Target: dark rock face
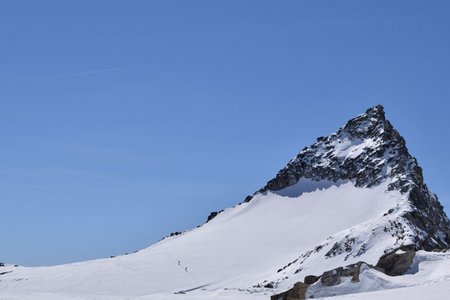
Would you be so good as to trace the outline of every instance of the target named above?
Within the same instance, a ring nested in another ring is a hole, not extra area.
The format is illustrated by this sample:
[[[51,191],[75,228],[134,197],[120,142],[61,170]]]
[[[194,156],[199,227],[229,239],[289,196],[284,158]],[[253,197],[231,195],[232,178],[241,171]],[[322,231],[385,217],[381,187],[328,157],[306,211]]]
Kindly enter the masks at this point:
[[[397,276],[402,275],[407,272],[411,265],[413,261],[415,254],[414,250],[407,249],[403,248],[406,250],[397,250],[393,252],[383,255],[379,260],[376,267],[383,269],[385,274],[392,276]]]
[[[215,212],[211,212],[207,218],[207,219],[206,223],[210,221],[215,218],[218,214],[218,212],[214,211]]]
[[[298,300],[305,299],[305,295],[308,287],[310,285],[301,282],[297,282],[299,283],[294,284],[294,287],[287,291],[276,295],[271,295],[271,300]]]
[[[446,215],[443,211],[443,207],[439,202],[436,195],[431,193],[422,181],[422,185],[413,187],[409,195],[409,198],[414,208],[414,210],[405,214],[405,219],[407,220],[417,228],[416,240],[416,250],[422,249],[427,251],[431,251],[434,249],[445,249],[450,247],[449,238],[450,234],[449,227],[449,221]]]
[[[320,278],[321,283],[325,286],[332,286],[337,285],[341,283],[341,276],[343,269],[343,267],[341,267],[328,271],[324,272]]]
[[[324,287],[331,286],[335,286],[340,284],[343,277],[351,277],[351,282],[359,282],[359,276],[362,264],[364,264],[371,268],[374,267],[363,262],[359,262],[344,267],[340,267],[329,271],[324,272],[321,276],[316,276],[312,275],[306,276],[304,282],[297,282],[294,287],[287,291],[273,296],[272,295],[271,300],[298,300],[306,298],[306,293],[308,286],[317,282],[320,280],[320,282]]]
[[[169,237],[172,237],[181,235],[183,232],[181,232],[175,231],[177,232],[173,232],[161,239],[161,241]]]
[[[407,153],[404,140],[386,119],[382,106],[377,106],[366,111],[366,113],[351,120],[336,132],[326,137],[320,137],[315,144],[305,148],[279,172],[275,178],[269,181],[262,191],[271,190],[279,190],[296,183],[301,178],[306,178],[314,180],[330,180],[334,181],[343,180],[354,180],[357,187],[369,187],[379,184],[383,179],[396,174],[393,170],[392,174],[383,174],[384,160],[394,165],[407,164],[406,159],[400,159],[401,153]],[[340,155],[339,150],[351,145],[360,145],[363,151],[344,156]],[[377,147],[364,147],[366,140]],[[388,158],[383,157],[386,153]],[[403,168],[398,167],[398,171]]]
[[[304,283],[306,284],[310,284],[308,285],[316,283],[320,278],[320,276],[309,275],[304,278]]]
[[[258,192],[275,191],[283,189],[296,183],[303,178],[315,181],[326,180],[336,182],[340,180],[350,180],[358,187],[372,187],[384,182],[389,182],[388,190],[395,190],[407,196],[412,209],[403,215],[403,224],[390,224],[399,240],[403,240],[402,225],[407,224],[414,230],[415,248],[427,250],[448,248],[450,244],[450,222],[436,196],[428,188],[424,182],[422,171],[415,158],[410,155],[404,139],[385,117],[384,108],[379,105],[369,109],[363,114],[351,120],[336,132],[326,137],[319,137],[316,143],[303,149],[297,156]],[[336,252],[345,252],[345,245],[336,245]],[[244,202],[251,201],[250,195]],[[330,257],[336,253],[331,253]]]
[[[413,261],[415,255],[414,246],[406,246],[384,255],[380,258],[376,266],[371,265],[364,262],[360,262],[343,267],[339,267],[325,272],[320,276],[309,275],[305,277],[304,282],[299,282],[295,284],[293,288],[283,293],[278,294],[271,297],[272,300],[296,300],[305,299],[308,286],[319,282],[323,288],[340,285],[344,277],[351,277],[351,282],[355,283],[360,282],[360,277],[361,267],[364,265],[390,276],[397,276],[405,274],[410,267]]]
[[[332,286],[337,285],[341,283],[341,278],[344,277],[352,277],[351,281],[354,282],[359,282],[359,277],[361,265],[364,263],[362,262],[357,262],[359,263],[349,265],[345,267],[341,267],[325,272],[320,276],[320,280],[323,285],[326,286]]]
[[[215,211],[211,212],[207,218],[206,224],[207,223],[213,219],[222,212],[225,210],[221,210],[217,212]]]

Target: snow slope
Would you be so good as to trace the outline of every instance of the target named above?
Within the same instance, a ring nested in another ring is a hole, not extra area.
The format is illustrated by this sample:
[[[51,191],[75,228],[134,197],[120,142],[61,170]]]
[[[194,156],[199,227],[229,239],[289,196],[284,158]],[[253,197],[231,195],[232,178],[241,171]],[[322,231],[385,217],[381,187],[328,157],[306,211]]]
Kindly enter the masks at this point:
[[[320,275],[325,271],[360,261],[375,265],[381,255],[401,246],[412,245],[418,249],[445,248],[449,245],[448,226],[449,222],[435,195],[430,192],[423,181],[422,172],[415,159],[408,154],[404,140],[385,118],[382,107],[377,106],[350,121],[335,133],[318,139],[316,143],[304,149],[263,188],[238,205],[224,210],[207,223],[183,234],[166,238],[151,247],[129,255],[57,266],[32,268],[7,266],[0,268],[0,299],[212,299],[268,299],[269,295],[287,290],[307,275]],[[424,252],[416,257],[415,268],[419,271],[399,279],[387,276],[371,269],[364,270],[360,284],[348,283],[328,289],[312,286],[310,291],[315,297],[395,288],[445,280],[450,273],[443,266],[450,266],[450,261],[446,254],[428,254]]]
[[[384,274],[373,269],[366,268],[361,274],[359,283],[352,283],[348,281],[339,286],[323,288],[318,287],[319,283],[312,286],[308,291],[307,296],[312,298],[329,297],[336,295],[348,294],[349,295],[334,297],[337,299],[448,299],[450,290],[450,253],[437,253],[418,251],[414,259],[413,264],[407,274],[401,276],[391,277]]]
[[[402,196],[397,191],[385,192],[386,187],[382,185],[372,189],[355,187],[351,182],[335,185],[330,183],[321,189],[313,189],[314,183],[305,179],[296,185],[276,193],[268,192],[258,195],[251,201],[226,210],[211,221],[198,228],[178,236],[168,238],[146,249],[130,255],[59,266],[32,268],[19,267],[1,277],[0,290],[47,293],[65,293],[87,295],[128,295],[137,296],[158,293],[170,293],[198,288],[215,291],[225,288],[247,288],[278,275],[277,270],[303,253],[324,243],[329,243],[330,233],[339,233],[353,227],[364,226],[368,221],[376,223],[383,219],[383,213],[399,203]],[[321,272],[341,264],[341,259],[330,259],[319,266],[310,265],[308,272]],[[366,255],[365,260],[376,264],[377,256],[370,257]]]

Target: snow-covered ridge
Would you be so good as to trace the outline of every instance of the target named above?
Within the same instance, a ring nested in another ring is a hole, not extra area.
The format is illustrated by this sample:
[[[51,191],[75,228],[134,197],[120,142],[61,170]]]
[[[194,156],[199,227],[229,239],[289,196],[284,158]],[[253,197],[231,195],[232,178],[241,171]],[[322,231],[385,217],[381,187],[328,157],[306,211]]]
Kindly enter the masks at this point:
[[[369,109],[364,113],[347,122],[345,126],[326,137],[319,137],[313,145],[306,147],[282,169],[278,173],[276,177],[268,182],[258,193],[270,190],[276,191],[281,190],[293,185],[302,180],[307,179],[319,182],[324,181],[337,182],[341,180],[348,180],[352,182],[358,187],[373,187],[384,183],[388,183],[387,189],[399,191],[408,196],[410,208],[403,211],[403,220],[393,226],[399,227],[406,226],[411,228],[413,243],[419,249],[429,250],[447,248],[450,244],[450,223],[435,195],[429,190],[424,181],[422,171],[415,158],[410,155],[404,139],[385,117],[384,107],[379,105]],[[248,196],[245,201],[250,201],[253,196]]]
[[[309,178],[317,181],[324,180],[336,181],[340,179],[353,180],[356,186],[372,187],[379,184],[383,181],[390,179],[393,188],[399,189],[403,192],[410,190],[414,184],[422,180],[421,170],[416,161],[409,153],[405,145],[405,141],[385,117],[383,106],[375,106],[359,116],[351,120],[337,131],[325,137],[319,137],[313,145],[306,147],[280,171],[274,179],[270,181],[262,190],[279,190],[295,183],[301,178]]]

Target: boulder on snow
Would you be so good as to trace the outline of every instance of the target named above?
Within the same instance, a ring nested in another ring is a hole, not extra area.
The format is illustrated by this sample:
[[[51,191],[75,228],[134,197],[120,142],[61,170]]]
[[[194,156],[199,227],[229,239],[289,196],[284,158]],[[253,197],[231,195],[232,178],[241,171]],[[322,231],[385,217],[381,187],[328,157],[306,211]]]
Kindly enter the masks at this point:
[[[351,277],[351,282],[359,282],[359,277],[361,266],[365,262],[357,262],[359,263],[352,264],[344,267],[340,267],[323,273],[320,277],[321,283],[325,286],[332,286],[337,285],[341,283],[341,277]]]
[[[306,299],[306,292],[309,285],[309,284],[304,283],[302,282],[298,282],[294,284],[293,288],[285,292],[271,296],[271,300],[297,300]]]
[[[309,275],[304,278],[304,283],[307,284],[313,284],[317,282],[320,278],[320,276],[310,275]]]
[[[217,212],[218,211],[215,211],[211,212],[207,218],[206,224],[207,223],[213,219],[219,214],[225,210],[221,210]]]
[[[321,276],[310,275],[305,277],[304,282],[297,282],[294,287],[287,291],[273,296],[272,295],[271,300],[298,300],[305,299],[308,286],[317,282],[320,280],[320,282],[324,287],[338,285],[342,282],[342,277],[351,277],[351,282],[359,282],[359,276],[362,264],[364,264],[372,268],[372,266],[363,262],[359,262],[344,267],[340,267],[329,271],[324,272]]]
[[[413,261],[415,255],[415,251],[410,249],[403,247],[403,249],[398,249],[394,251],[384,255],[380,258],[376,266],[376,267],[384,269],[384,273],[390,276],[398,276],[404,274],[410,267]]]
[[[213,219],[218,215],[218,212],[214,211],[212,212],[211,212],[207,218],[206,224],[207,223]]]
[[[296,300],[305,299],[305,297],[308,286],[317,283],[320,279],[320,284],[324,287],[335,286],[341,284],[343,277],[351,277],[351,282],[356,283],[360,281],[359,277],[362,264],[391,276],[398,276],[403,274],[411,267],[415,253],[413,246],[405,246],[381,256],[376,266],[371,265],[364,262],[360,262],[343,267],[339,267],[325,272],[320,276],[310,275],[305,277],[304,282],[299,282],[295,284],[293,288],[283,293],[272,296],[271,300]]]
[[[321,283],[325,286],[332,286],[340,284],[341,280],[341,276],[343,269],[343,267],[338,267],[338,268],[328,271],[324,272],[320,277],[320,279]]]
[[[360,262],[343,267],[339,267],[325,272],[320,276],[310,275],[305,277],[304,282],[299,282],[295,284],[293,288],[283,293],[272,296],[271,300],[296,300],[305,299],[305,297],[308,286],[314,284],[320,280],[320,284],[324,287],[335,286],[341,284],[343,277],[351,277],[351,282],[356,283],[360,281],[359,277],[362,264],[391,276],[398,276],[403,274],[411,267],[415,253],[413,246],[406,246],[381,256],[376,266],[371,265],[364,262]]]

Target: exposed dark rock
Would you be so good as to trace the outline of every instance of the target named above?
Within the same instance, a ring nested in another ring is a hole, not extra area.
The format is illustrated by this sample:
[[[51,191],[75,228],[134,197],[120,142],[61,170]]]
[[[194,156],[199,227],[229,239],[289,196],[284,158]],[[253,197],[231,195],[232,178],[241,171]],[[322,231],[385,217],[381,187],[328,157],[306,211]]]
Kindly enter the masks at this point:
[[[175,231],[164,237],[159,241],[161,241],[165,240],[167,238],[177,236],[183,234],[183,232]],[[201,225],[197,226],[197,228],[202,226],[199,226]]]
[[[356,283],[360,281],[359,275],[360,277],[361,267],[364,265],[368,267],[384,273],[390,276],[396,276],[404,274],[409,269],[416,251],[412,250],[413,246],[406,246],[382,256],[376,266],[371,265],[364,262],[360,262],[348,265],[344,267],[340,267],[324,272],[321,276],[309,275],[305,277],[304,282],[299,282],[294,285],[294,287],[287,291],[273,296],[271,299],[282,300],[294,300],[305,299],[305,297],[308,286],[317,283],[320,279],[320,284],[325,287],[334,286],[341,284],[343,277],[351,277],[351,282]]]
[[[352,277],[351,282],[359,282],[359,277],[361,265],[364,264],[369,265],[363,262],[357,262],[359,263],[352,264],[345,267],[340,267],[323,273],[320,277],[321,283],[325,286],[332,286],[337,285],[341,283],[341,277]]]
[[[352,238],[346,237],[344,240],[338,243],[337,241],[332,247],[325,255],[326,258],[330,258],[343,253],[346,252],[350,252],[352,249],[352,247],[355,242],[355,238]]]
[[[309,275],[304,278],[304,283],[307,284],[313,284],[319,280],[320,278],[320,276],[310,275]]]
[[[415,251],[411,250],[411,247],[404,247],[401,249],[399,249],[387,254],[383,255],[379,260],[376,267],[383,269],[385,274],[392,276],[398,276],[403,274],[407,272],[411,265],[413,261],[415,255]]]
[[[340,284],[341,280],[341,276],[343,269],[343,267],[341,267],[328,271],[324,272],[320,277],[320,279],[321,283],[325,286],[332,286]]]
[[[213,219],[218,215],[218,212],[214,211],[215,212],[211,212],[207,218],[206,224],[207,223]]]
[[[371,267],[371,266],[363,262],[360,262],[346,266],[343,270],[341,274],[341,277],[352,277],[351,282],[359,282],[359,277],[360,271],[362,264],[366,264],[367,266]]]
[[[207,218],[206,224],[207,223],[213,219],[219,214],[225,210],[221,210],[218,212],[214,211],[210,213],[210,214]]]
[[[438,201],[437,196],[431,193],[424,183],[420,186],[416,186],[412,189],[409,197],[416,210],[406,213],[405,218],[419,229],[426,233],[426,236],[421,236],[418,230],[416,237],[416,250],[422,249],[428,251],[435,249],[445,249],[449,247],[449,242],[448,240],[450,233],[448,221],[447,217],[443,211],[443,207]]]
[[[358,262],[358,263],[349,265],[345,267],[341,267],[328,271],[324,272],[321,276],[317,276],[311,275],[305,277],[304,282],[297,282],[294,287],[287,291],[273,296],[272,295],[271,300],[296,300],[305,299],[308,286],[317,282],[320,281],[323,286],[332,286],[340,284],[342,277],[352,277],[351,282],[359,282],[359,277],[360,271],[362,264],[366,264],[368,267],[373,267],[363,262]]]
[[[380,105],[368,109],[365,113],[351,120],[336,132],[326,137],[319,137],[313,145],[306,147],[279,172],[274,179],[270,180],[259,192],[276,191],[283,189],[296,183],[303,178],[315,181],[327,180],[335,182],[342,180],[352,181],[358,187],[372,187],[389,180],[388,190],[396,190],[408,197],[412,210],[405,212],[402,218],[408,223],[394,224],[385,230],[395,235],[400,246],[404,238],[404,226],[412,227],[415,249],[423,249],[429,251],[433,249],[444,249],[450,247],[450,222],[437,199],[436,195],[430,192],[424,181],[422,170],[415,158],[410,155],[404,139],[385,117],[384,108]],[[344,142],[361,148],[353,155],[337,155],[338,150]],[[338,244],[326,257],[331,257],[351,250],[353,245]],[[243,201],[248,202],[252,200],[253,196],[249,196]],[[385,215],[392,214],[395,209],[390,209]]]
[[[273,282],[272,282],[265,284],[264,287],[265,288],[273,289],[274,287],[274,286]]]
[[[338,285],[342,282],[342,277],[351,277],[351,282],[359,282],[359,276],[362,264],[366,265],[371,268],[375,268],[370,265],[363,262],[359,262],[344,267],[340,267],[329,271],[324,272],[321,276],[317,276],[311,275],[305,277],[304,282],[297,282],[294,287],[287,291],[283,293],[278,294],[271,297],[271,300],[296,300],[305,299],[307,289],[309,285],[314,284],[320,280],[320,283],[324,286],[333,286]]]
[[[244,203],[249,202],[253,199],[253,195],[249,195],[247,196],[246,196],[245,200],[244,198]]]
[[[305,299],[305,295],[308,287],[310,285],[301,282],[297,282],[299,283],[294,284],[293,288],[285,292],[271,296],[271,300],[298,300]]]
[[[383,183],[387,183],[387,191],[398,191],[407,202],[393,203],[392,207],[383,214],[385,221],[378,227],[372,229],[372,235],[380,233],[392,236],[394,241],[390,246],[384,249],[385,253],[374,266],[361,262],[325,272],[320,276],[309,275],[304,278],[305,283],[299,282],[290,290],[272,297],[272,299],[304,299],[306,290],[309,284],[331,286],[340,284],[343,277],[351,277],[351,282],[358,282],[362,264],[391,276],[403,275],[411,267],[416,250],[438,251],[447,251],[450,245],[450,222],[436,196],[428,188],[424,181],[422,169],[415,158],[410,155],[405,140],[386,118],[383,107],[379,105],[369,109],[365,113],[351,120],[336,132],[326,137],[319,137],[313,145],[306,147],[258,192],[262,193],[268,191],[276,192],[305,179],[316,181],[326,180],[337,183],[350,180],[356,187],[373,187]],[[355,232],[348,235],[326,247],[325,258],[330,258],[343,254],[345,260],[349,257],[355,258],[368,252],[367,239],[361,239]],[[311,250],[300,257],[296,273],[302,271],[301,264],[310,255]],[[348,151],[343,155],[341,150],[351,148],[353,152]],[[278,270],[284,272],[290,264]],[[250,201],[254,196],[248,196],[245,201]]]

